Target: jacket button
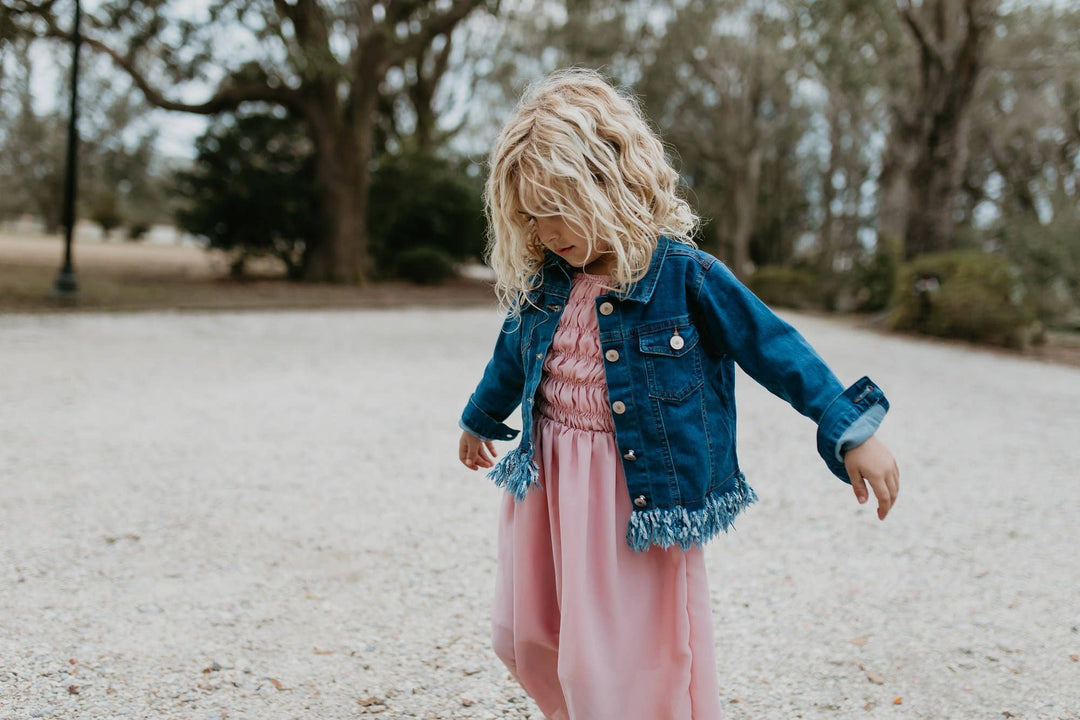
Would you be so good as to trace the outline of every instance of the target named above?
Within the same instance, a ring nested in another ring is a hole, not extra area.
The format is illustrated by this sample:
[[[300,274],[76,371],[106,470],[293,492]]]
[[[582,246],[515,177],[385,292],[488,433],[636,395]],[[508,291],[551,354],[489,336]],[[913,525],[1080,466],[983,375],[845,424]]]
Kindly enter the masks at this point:
[[[609,302],[603,302],[599,308],[600,313],[606,316],[611,314],[614,310],[614,306]]]
[[[613,412],[617,414],[621,414],[625,413],[626,408],[625,404],[621,401],[616,401],[612,403],[612,408]]]
[[[633,500],[633,504],[638,508],[642,508],[646,507],[648,503],[647,499],[644,495],[640,495]]]
[[[620,356],[617,350],[613,349],[609,349],[605,354],[606,359],[611,362],[616,362]]]
[[[633,449],[629,449],[623,456],[625,460],[632,462],[636,461],[637,457]]]

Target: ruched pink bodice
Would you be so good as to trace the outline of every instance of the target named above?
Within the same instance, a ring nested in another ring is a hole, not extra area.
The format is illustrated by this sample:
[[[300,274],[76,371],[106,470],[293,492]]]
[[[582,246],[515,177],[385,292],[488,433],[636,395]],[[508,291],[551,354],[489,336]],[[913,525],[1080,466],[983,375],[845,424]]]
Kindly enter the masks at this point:
[[[614,432],[614,425],[609,407],[594,299],[603,291],[607,276],[579,273],[574,276],[568,301],[544,363],[544,372],[539,386],[540,394],[538,412],[543,416],[577,429],[602,432]]]

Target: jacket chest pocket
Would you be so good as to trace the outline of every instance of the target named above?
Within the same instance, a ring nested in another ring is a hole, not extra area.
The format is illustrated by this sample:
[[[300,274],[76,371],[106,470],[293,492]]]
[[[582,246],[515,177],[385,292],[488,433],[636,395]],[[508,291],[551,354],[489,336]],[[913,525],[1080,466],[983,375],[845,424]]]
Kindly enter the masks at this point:
[[[639,335],[639,349],[643,357],[647,376],[650,396],[669,401],[682,401],[697,389],[705,382],[698,344],[697,329],[686,320],[669,322],[661,327],[652,327]]]

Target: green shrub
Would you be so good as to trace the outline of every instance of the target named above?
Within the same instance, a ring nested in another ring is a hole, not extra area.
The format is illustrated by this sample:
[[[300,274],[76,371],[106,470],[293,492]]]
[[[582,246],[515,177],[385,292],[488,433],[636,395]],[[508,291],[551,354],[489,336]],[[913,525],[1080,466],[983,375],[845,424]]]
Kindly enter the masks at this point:
[[[129,224],[127,239],[132,242],[137,242],[143,240],[151,228],[150,222],[138,221]]]
[[[898,243],[887,238],[881,237],[874,252],[855,274],[858,286],[854,291],[858,310],[864,312],[876,312],[885,309],[894,295],[897,279],[897,274],[900,261]]]
[[[369,201],[368,226],[373,257],[380,272],[393,276],[404,254],[423,248],[440,248],[447,257],[457,261],[481,257],[484,248],[485,222],[482,201],[482,179],[468,175],[466,161],[450,160],[422,153],[411,153],[398,156],[388,154],[381,156],[373,173]]]
[[[1046,225],[1029,216],[1007,216],[983,233],[986,239],[1020,268],[1032,309],[1040,321],[1051,327],[1067,329],[1076,326],[1080,315],[1080,213],[1060,212]]]
[[[763,301],[768,305],[798,309],[821,309],[824,304],[827,281],[822,279],[818,273],[812,269],[777,265],[765,265],[757,268],[747,283],[749,288]]]
[[[975,251],[957,251],[923,256],[901,266],[893,298],[894,307],[888,322],[893,329],[914,331],[930,335],[955,338],[1015,348],[1023,347],[1033,314],[1024,299],[1024,288],[1018,279],[1019,273],[1011,263],[1001,256]]]
[[[395,257],[393,272],[394,276],[400,279],[417,284],[426,285],[432,285],[439,284],[455,276],[456,272],[453,258],[443,249],[430,246],[416,246],[403,251]]]
[[[222,250],[229,254],[232,274],[242,274],[247,259],[267,256],[280,258],[292,279],[301,277],[307,250],[325,237],[320,190],[316,181],[314,150],[303,123],[291,117],[280,118],[269,115],[230,115],[217,118],[196,142],[196,157],[190,170],[178,171],[174,177],[176,191],[183,203],[175,213],[178,226],[187,232],[205,239],[207,247]]]

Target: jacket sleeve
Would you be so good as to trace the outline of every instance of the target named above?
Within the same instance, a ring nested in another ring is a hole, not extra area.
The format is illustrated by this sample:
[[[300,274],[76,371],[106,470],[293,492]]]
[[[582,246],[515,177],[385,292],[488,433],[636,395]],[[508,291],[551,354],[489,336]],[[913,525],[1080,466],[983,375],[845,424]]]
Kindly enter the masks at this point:
[[[846,389],[820,356],[792,326],[776,315],[732,274],[722,262],[714,261],[703,274],[695,295],[707,349],[715,354],[732,359],[753,379],[817,424],[817,449],[830,471],[844,482],[851,483],[843,461],[843,453],[867,440],[877,429],[890,406],[884,394],[866,375]]]
[[[462,429],[484,440],[512,440],[520,431],[509,427],[503,422],[520,404],[525,382],[523,362],[520,343],[521,317],[508,312],[496,341],[492,357],[485,368],[482,379],[468,401],[460,418],[459,425]]]

